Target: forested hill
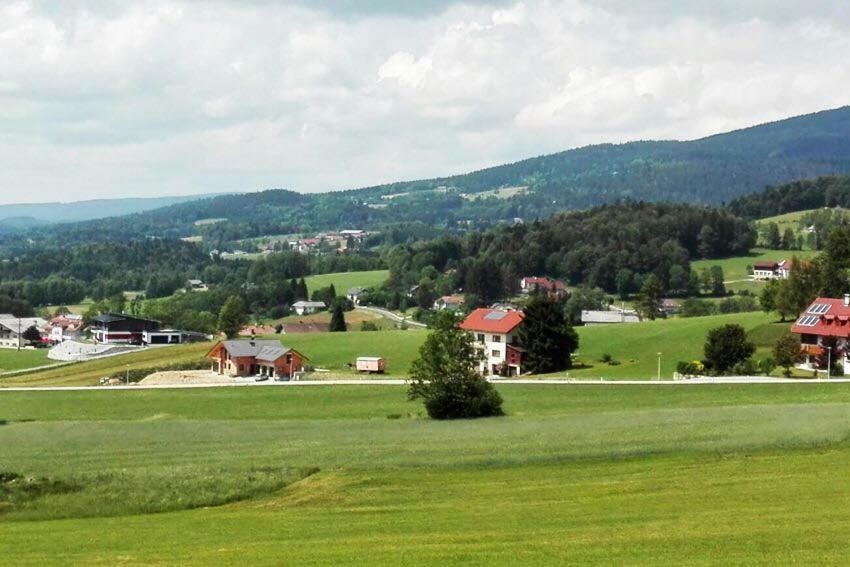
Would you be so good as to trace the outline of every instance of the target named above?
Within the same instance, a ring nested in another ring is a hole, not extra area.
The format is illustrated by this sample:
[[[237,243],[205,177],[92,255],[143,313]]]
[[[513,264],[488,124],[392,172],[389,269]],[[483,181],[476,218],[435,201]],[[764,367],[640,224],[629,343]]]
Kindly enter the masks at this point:
[[[850,106],[691,141],[636,142],[618,145],[604,144],[544,156],[457,176],[344,191],[305,195],[283,190],[217,197],[128,216],[40,229],[27,233],[36,245],[62,245],[153,237],[182,237],[201,234],[211,247],[237,239],[270,234],[286,234],[345,228],[381,229],[393,224],[419,224],[436,229],[485,229],[503,221],[544,219],[564,210],[590,208],[601,204],[631,200],[717,204],[762,190],[766,186],[823,175],[850,174]],[[21,238],[0,231],[0,249],[21,246]]]
[[[835,207],[850,208],[850,176],[830,176],[809,180],[797,181],[778,186],[770,187],[761,192],[737,198],[729,203],[728,208],[737,215],[752,219],[764,218],[788,213],[826,207]]]

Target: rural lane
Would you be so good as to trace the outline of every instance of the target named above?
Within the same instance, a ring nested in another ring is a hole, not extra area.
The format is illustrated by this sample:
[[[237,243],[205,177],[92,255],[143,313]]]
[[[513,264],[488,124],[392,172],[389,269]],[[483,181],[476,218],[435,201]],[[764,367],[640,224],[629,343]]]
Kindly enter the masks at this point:
[[[147,385],[83,386],[0,387],[0,395],[5,392],[64,391],[112,391],[172,389],[221,388],[246,387],[283,387],[336,386],[400,386],[408,384],[406,380],[398,379],[364,379],[359,380],[294,381],[286,382],[266,382],[243,381],[227,384],[193,384]],[[668,380],[586,380],[564,379],[498,379],[490,381],[499,384],[529,385],[590,386],[680,386],[684,387],[701,385],[722,384],[837,384],[850,383],[850,378],[816,379],[794,379],[755,377],[722,377],[720,378],[701,378],[674,381]]]

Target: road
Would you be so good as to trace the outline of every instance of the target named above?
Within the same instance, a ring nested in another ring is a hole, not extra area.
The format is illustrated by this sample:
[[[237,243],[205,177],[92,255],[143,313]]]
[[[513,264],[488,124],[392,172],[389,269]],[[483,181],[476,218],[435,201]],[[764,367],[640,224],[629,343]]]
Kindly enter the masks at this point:
[[[662,380],[582,380],[561,378],[543,379],[493,379],[492,383],[537,386],[547,385],[572,386],[660,386],[681,387],[718,384],[839,384],[850,383],[850,378],[816,379],[791,379],[742,376],[737,377],[698,378],[678,381]],[[245,380],[228,384],[195,384],[149,385],[83,386],[0,387],[0,396],[5,392],[60,391],[114,391],[137,390],[216,388],[249,387],[281,387],[340,386],[404,386],[407,380],[399,379],[363,379],[361,380],[338,380],[275,382],[271,381],[257,382]]]
[[[409,327],[422,328],[427,328],[427,325],[409,319],[405,319],[393,312],[384,309],[373,307],[359,306],[355,309],[377,314],[394,322],[401,323],[403,320]]]

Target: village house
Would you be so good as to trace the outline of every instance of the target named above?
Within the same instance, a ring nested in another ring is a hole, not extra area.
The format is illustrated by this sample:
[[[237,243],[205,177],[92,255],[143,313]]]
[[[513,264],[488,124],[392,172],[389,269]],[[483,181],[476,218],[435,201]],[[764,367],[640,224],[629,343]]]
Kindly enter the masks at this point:
[[[433,308],[435,310],[443,310],[458,311],[464,304],[464,300],[463,296],[457,295],[450,295],[448,296],[443,296],[434,301]]]
[[[791,332],[800,336],[805,367],[810,369],[825,368],[829,364],[829,360],[840,362],[846,369],[850,363],[850,350],[847,345],[850,340],[850,294],[845,294],[842,299],[826,298],[817,298],[799,317],[792,326]]]
[[[753,270],[752,279],[759,281],[785,279],[789,278],[793,263],[789,260],[773,261],[758,261],[754,263]]]
[[[479,308],[470,313],[460,325],[460,328],[469,331],[473,334],[476,347],[483,350],[485,357],[478,369],[483,375],[514,376],[521,374],[522,370],[523,349],[518,343],[517,331],[522,323],[524,315],[521,311],[505,311],[483,308]]]
[[[92,339],[98,344],[143,344],[143,333],[160,330],[160,322],[121,314],[108,313],[91,318],[90,329]]]
[[[313,314],[326,309],[326,303],[319,301],[302,301],[304,300],[293,303],[292,307],[297,315],[306,315]]]
[[[17,348],[25,346],[28,341],[22,337],[29,327],[34,327],[40,331],[47,326],[47,321],[41,318],[35,317],[29,317],[19,318],[15,317],[11,314],[0,314],[0,348]]]
[[[278,379],[291,380],[296,372],[303,371],[307,357],[289,347],[284,346],[276,340],[225,340],[218,343],[207,353],[206,358],[211,360],[212,364],[211,370],[217,374],[235,377],[257,376]]]
[[[520,282],[521,293],[528,294],[543,292],[555,297],[561,297],[566,294],[566,287],[563,281],[557,280],[547,277],[524,277]]]
[[[354,287],[349,289],[346,294],[347,299],[351,301],[355,305],[360,305],[361,301],[365,299],[367,293],[365,289],[361,287]]]
[[[54,316],[48,323],[46,328],[48,340],[55,345],[66,340],[80,338],[83,332],[84,322],[82,315],[72,314]]]

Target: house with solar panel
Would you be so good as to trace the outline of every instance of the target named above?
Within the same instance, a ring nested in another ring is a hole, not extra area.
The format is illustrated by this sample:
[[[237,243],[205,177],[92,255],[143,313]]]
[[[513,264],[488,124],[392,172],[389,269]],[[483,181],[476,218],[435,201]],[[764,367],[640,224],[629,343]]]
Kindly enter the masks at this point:
[[[225,340],[218,343],[207,353],[206,358],[212,361],[212,371],[219,374],[234,377],[254,376],[264,378],[291,380],[294,374],[304,370],[304,363],[309,359],[295,350],[285,346],[275,340],[255,340]]]
[[[850,294],[845,294],[842,299],[826,298],[818,298],[801,314],[792,327],[791,332],[800,336],[805,365],[811,369],[824,368],[828,366],[830,358],[846,367],[850,364],[850,350],[847,345],[850,340]]]
[[[524,315],[521,311],[510,311],[494,309],[479,308],[470,313],[460,325],[461,329],[467,330],[473,334],[476,347],[483,350],[485,357],[478,369],[483,375],[508,376],[521,375],[524,351],[518,340],[518,331],[523,321]]]

